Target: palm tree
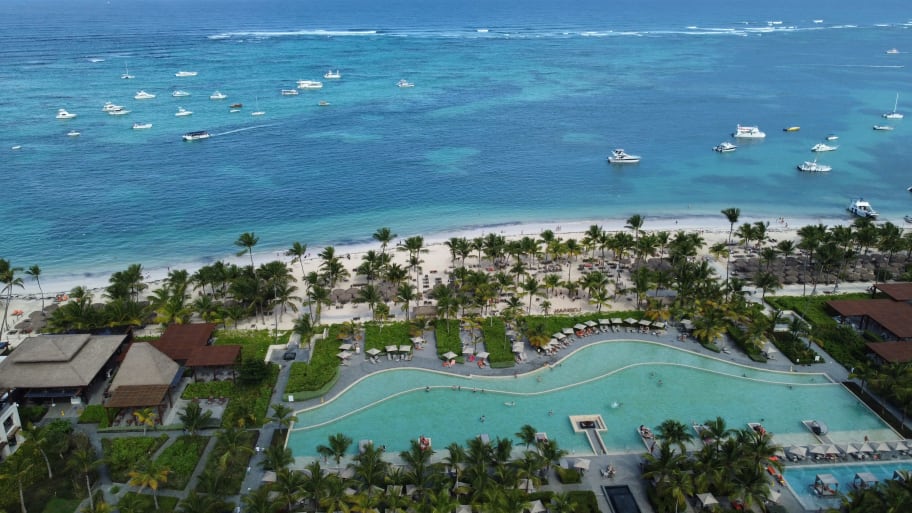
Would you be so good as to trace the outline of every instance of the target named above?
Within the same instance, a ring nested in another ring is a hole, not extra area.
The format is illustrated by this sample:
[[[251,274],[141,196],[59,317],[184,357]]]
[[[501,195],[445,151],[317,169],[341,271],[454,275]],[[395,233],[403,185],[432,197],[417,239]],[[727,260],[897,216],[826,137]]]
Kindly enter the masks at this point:
[[[625,228],[629,229],[634,231],[634,248],[638,247],[639,238],[639,234],[642,227],[644,223],[644,217],[639,214],[635,214],[626,220]],[[637,259],[639,258],[639,254],[637,254]]]
[[[67,462],[67,466],[72,469],[77,470],[84,475],[87,492],[89,500],[90,508],[94,511],[94,498],[92,492],[92,487],[90,479],[92,472],[95,468],[102,464],[103,460],[96,458],[94,449],[90,446],[86,446],[74,450],[69,456]]]
[[[8,480],[15,481],[18,487],[19,497],[20,501],[21,513],[27,513],[26,505],[24,495],[24,484],[30,478],[31,471],[34,465],[34,461],[27,457],[23,450],[4,461],[5,472],[0,475],[0,480]]]
[[[415,292],[414,286],[409,283],[400,283],[397,289],[397,293],[394,303],[402,303],[402,309],[406,316],[406,322],[409,322],[409,302],[415,300],[417,308],[417,296]]]
[[[292,512],[292,507],[299,499],[301,495],[301,489],[304,483],[304,478],[301,473],[280,467],[276,467],[276,481],[271,491],[279,492],[277,499],[284,503],[286,507],[285,511]],[[289,458],[291,450],[286,448],[284,450],[288,452]],[[277,445],[273,447],[280,449]]]
[[[31,277],[35,281],[39,288],[39,292],[41,296],[42,311],[44,311],[45,306],[43,290],[40,281],[41,269],[37,264],[30,266],[26,271],[25,269],[25,274]]]
[[[132,470],[128,473],[129,479],[128,484],[139,487],[140,494],[145,487],[151,488],[156,511],[159,509],[157,498],[157,490],[160,485],[167,482],[167,478],[171,471],[165,467],[156,465],[154,463],[143,469]]]
[[[241,499],[246,513],[273,513],[278,510],[278,503],[273,502],[270,497],[270,487],[259,487],[253,491],[242,496]]]
[[[193,490],[179,503],[178,508],[179,513],[216,513],[227,510],[227,505],[221,500],[211,495],[202,494],[198,494],[196,490]]]
[[[656,429],[655,437],[662,442],[662,445],[676,445],[683,455],[686,450],[685,444],[692,441],[693,436],[688,428],[682,423],[673,419],[669,419],[662,422]]]
[[[378,302],[382,301],[382,297],[379,288],[373,284],[368,284],[365,286],[360,288],[358,291],[357,301],[360,302],[367,303],[372,316],[373,318],[374,309]]]
[[[213,414],[210,410],[203,410],[199,403],[195,402],[189,402],[178,416],[184,427],[191,435],[195,435],[198,431],[206,426]]]
[[[307,252],[307,245],[296,241],[292,245],[286,252],[286,256],[293,256],[291,263],[298,262],[301,268],[302,276],[306,274],[304,269],[303,262]]]
[[[6,293],[6,298],[2,320],[0,320],[0,340],[3,340],[3,333],[7,326],[8,312],[12,297],[12,291],[13,287],[24,288],[23,279],[15,274],[23,269],[16,267],[12,267],[9,261],[4,259],[0,258],[0,283],[4,286],[0,291],[0,296]]]
[[[241,256],[246,253],[250,256],[250,268],[255,274],[255,265],[252,256],[252,249],[259,242],[259,238],[252,232],[243,232],[233,244],[244,249],[238,252],[236,256]]]
[[[321,454],[328,454],[335,459],[337,465],[340,465],[342,457],[343,457],[352,443],[352,439],[349,437],[341,433],[328,436],[328,445],[319,445],[316,450]]]
[[[383,227],[376,230],[372,237],[376,241],[380,242],[381,246],[381,250],[384,254],[387,247],[390,242],[398,236],[390,230],[392,229],[387,227]]]
[[[538,279],[533,276],[529,276],[522,282],[521,287],[522,289],[529,297],[528,313],[531,313],[532,302],[534,296],[538,295],[541,289],[541,284]]]
[[[444,458],[444,462],[451,467],[455,477],[454,488],[459,481],[459,477],[460,467],[466,462],[467,456],[466,450],[460,445],[454,442],[447,446],[448,456]]]
[[[294,414],[294,410],[283,404],[280,403],[272,405],[273,415],[270,419],[280,425],[285,430],[289,429],[292,424],[297,421],[297,417]]]
[[[367,490],[370,497],[373,493],[374,487],[383,483],[387,475],[390,464],[383,460],[382,456],[383,452],[380,448],[376,448],[373,444],[367,444],[360,453],[354,456],[351,466],[355,477]]]
[[[145,435],[147,427],[152,427],[154,428],[158,415],[151,407],[147,407],[140,410],[134,411],[133,414],[137,422],[143,424],[143,435]]]
[[[537,430],[532,426],[528,424],[524,424],[520,429],[515,435],[519,439],[521,443],[525,444],[526,449],[536,441],[536,434]]]
[[[739,208],[726,208],[720,212],[726,217],[730,224],[730,230],[728,238],[728,244],[731,245],[731,238],[734,230],[734,226],[738,221],[741,213]]]

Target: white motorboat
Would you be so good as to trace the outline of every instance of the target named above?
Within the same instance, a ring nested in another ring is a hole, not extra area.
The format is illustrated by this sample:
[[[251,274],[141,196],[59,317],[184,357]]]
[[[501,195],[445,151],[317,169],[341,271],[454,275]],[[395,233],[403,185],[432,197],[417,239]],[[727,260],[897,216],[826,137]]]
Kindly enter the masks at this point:
[[[134,99],[139,100],[153,99],[157,96],[154,94],[148,93],[143,90],[139,90],[134,96]]]
[[[847,210],[852,214],[859,217],[876,219],[879,214],[871,207],[870,203],[861,198],[857,199],[853,200]]]
[[[329,70],[322,76],[326,79],[339,79],[341,78],[341,74],[339,70],[333,71],[334,70]]]
[[[820,173],[830,172],[833,168],[831,166],[820,164],[816,160],[812,161],[806,161],[796,167],[798,170],[803,172]]]
[[[183,90],[176,90],[172,92],[172,97],[187,97],[191,95],[192,94],[188,92]]]
[[[834,141],[839,139],[839,137],[837,135],[833,134],[828,134],[825,139],[828,141]]]
[[[176,78],[177,77],[190,77],[197,76],[199,72],[193,71],[179,71],[175,73]]]
[[[812,152],[826,152],[838,150],[838,146],[831,146],[823,143],[819,143],[814,145],[811,149]]]
[[[901,52],[896,48],[892,48],[890,49],[889,49],[884,53],[889,54],[898,54]]]
[[[76,115],[78,114],[68,112],[66,109],[61,108],[62,109],[59,109],[57,114],[55,118],[61,120],[72,119],[78,116]]]
[[[118,105],[114,104],[111,102],[106,102],[103,107],[102,110],[104,112],[109,112],[111,111],[123,109],[125,107]]]
[[[76,137],[82,134],[78,131],[76,130],[72,130],[67,133],[67,136],[72,137]]]
[[[119,116],[128,114],[132,111],[126,109],[122,107],[117,107],[119,108],[112,109],[107,111],[107,114],[113,116]]]
[[[182,107],[178,107],[178,111],[175,114],[176,117],[182,117],[189,116],[193,114],[193,112],[186,109]]]
[[[295,96],[299,94],[297,90],[295,89],[282,89],[281,91],[281,95],[286,96]]]
[[[898,103],[898,98],[899,94],[897,92],[893,111],[883,114],[882,117],[886,119],[903,119],[903,114],[898,112],[897,113]]]
[[[222,100],[227,98],[227,95],[224,94],[217,90],[212,94],[210,95],[210,99],[213,100]]]
[[[152,123],[143,123],[137,122],[133,124],[132,128],[135,130],[141,130],[148,129],[152,128]]]
[[[319,81],[305,80],[297,80],[297,89],[320,89],[323,87],[323,83]]]
[[[640,156],[627,154],[623,149],[615,149],[609,157],[608,156],[608,161],[613,164],[617,164],[636,163],[640,162],[641,158]]]
[[[409,88],[414,87],[414,83],[412,83],[404,79],[402,79],[398,81],[397,86],[400,88]]]
[[[715,151],[721,153],[732,152],[736,150],[737,146],[727,141],[725,141],[712,148]]]
[[[328,101],[322,100],[318,102],[318,106],[325,107],[325,106],[329,106],[330,104]]]
[[[736,132],[732,134],[734,138],[747,139],[762,139],[766,137],[766,134],[760,130],[757,126],[742,126],[739,124],[736,129]]]
[[[894,130],[894,127],[890,125],[874,125],[872,130],[879,131],[890,131]]]
[[[193,131],[195,132],[190,132],[183,134],[182,139],[185,141],[193,141],[205,139],[209,138],[210,134],[206,131]]]

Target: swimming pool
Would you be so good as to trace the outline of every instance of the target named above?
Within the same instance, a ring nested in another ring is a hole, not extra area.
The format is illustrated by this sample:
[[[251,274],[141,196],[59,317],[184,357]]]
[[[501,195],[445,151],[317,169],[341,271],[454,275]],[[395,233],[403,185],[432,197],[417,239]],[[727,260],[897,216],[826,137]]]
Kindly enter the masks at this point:
[[[296,456],[314,456],[316,445],[325,443],[330,435],[341,432],[355,440],[369,439],[396,452],[406,449],[410,440],[422,435],[431,437],[437,451],[452,442],[462,443],[480,434],[512,438],[524,423],[546,433],[573,454],[592,454],[586,437],[573,431],[568,415],[601,414],[609,430],[601,434],[610,452],[640,452],[644,448],[634,429],[641,424],[656,425],[670,417],[685,423],[723,417],[731,427],[745,427],[747,422],[762,422],[780,445],[817,443],[800,421],[815,418],[828,423],[833,441],[857,441],[868,435],[872,440],[896,440],[901,438],[839,384],[832,383],[821,374],[780,372],[752,368],[651,342],[610,341],[582,347],[558,364],[518,377],[467,377],[414,369],[393,369],[368,375],[330,402],[298,413],[299,420],[289,437],[288,445]]]
[[[855,474],[861,472],[870,472],[881,481],[891,479],[895,470],[912,471],[912,460],[893,460],[877,463],[860,463],[788,467],[783,474],[789,487],[805,509],[814,510],[831,508],[839,505],[840,498],[822,498],[813,493],[811,489],[817,474],[832,474],[839,484],[840,492],[847,493],[851,490]]]

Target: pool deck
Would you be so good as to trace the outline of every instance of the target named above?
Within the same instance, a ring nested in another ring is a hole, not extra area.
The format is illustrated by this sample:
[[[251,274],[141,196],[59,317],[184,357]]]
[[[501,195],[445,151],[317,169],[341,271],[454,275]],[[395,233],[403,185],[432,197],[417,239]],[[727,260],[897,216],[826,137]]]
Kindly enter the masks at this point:
[[[763,363],[754,362],[727,340],[724,345],[728,347],[728,353],[718,353],[708,350],[691,338],[680,341],[682,333],[673,327],[660,335],[628,332],[625,328],[618,332],[600,333],[584,337],[574,337],[570,346],[553,355],[542,355],[527,347],[525,354],[526,359],[509,368],[501,369],[486,367],[482,369],[473,363],[459,364],[444,369],[436,352],[434,332],[427,332],[424,336],[428,343],[424,350],[414,350],[410,361],[381,359],[379,363],[371,363],[362,352],[353,356],[346,365],[341,366],[339,378],[332,390],[323,397],[309,400],[286,403],[297,411],[316,406],[337,396],[368,374],[393,368],[416,368],[467,376],[495,376],[510,377],[534,371],[545,366],[559,364],[562,359],[580,347],[605,341],[636,340],[658,343],[717,359],[769,370],[825,373],[834,383],[848,380],[849,372],[818,348],[814,348],[827,363],[796,366],[778,353],[776,359]],[[612,511],[601,489],[603,485],[628,484],[643,512],[652,512],[646,493],[646,487],[640,476],[641,453],[616,453],[588,457],[591,463],[590,470],[584,474],[582,483],[575,485],[560,485],[552,471],[549,477],[551,484],[541,489],[562,491],[577,490],[591,490],[596,494],[601,510],[606,513]],[[274,359],[282,368],[272,403],[283,402],[282,392],[287,381],[289,364],[280,360],[282,354],[276,353]],[[773,488],[783,493],[779,502],[789,511],[804,511],[797,499],[785,488],[777,485]],[[255,469],[244,483],[245,488],[259,486],[259,473]],[[611,464],[617,471],[613,478],[603,478],[599,471]],[[261,446],[266,445],[272,437],[271,431],[266,437],[261,437]],[[251,463],[253,469],[258,468],[256,464],[261,455],[257,453]]]

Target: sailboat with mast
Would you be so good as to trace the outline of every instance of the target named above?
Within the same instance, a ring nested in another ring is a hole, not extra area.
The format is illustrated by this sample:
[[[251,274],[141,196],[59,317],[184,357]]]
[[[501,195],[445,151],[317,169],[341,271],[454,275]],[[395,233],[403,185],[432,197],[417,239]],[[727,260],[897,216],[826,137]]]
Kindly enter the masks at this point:
[[[259,108],[258,103],[258,97],[256,97],[255,100],[255,111],[251,112],[251,116],[261,116],[265,114],[265,111],[261,111]]]
[[[135,78],[135,76],[129,73],[128,67],[126,63],[125,64],[125,70],[123,74],[121,75],[121,79],[131,79]]]
[[[898,112],[897,113],[898,103],[898,98],[899,94],[897,92],[894,107],[892,112],[885,113],[881,116],[886,119],[903,119],[903,114]]]

